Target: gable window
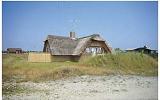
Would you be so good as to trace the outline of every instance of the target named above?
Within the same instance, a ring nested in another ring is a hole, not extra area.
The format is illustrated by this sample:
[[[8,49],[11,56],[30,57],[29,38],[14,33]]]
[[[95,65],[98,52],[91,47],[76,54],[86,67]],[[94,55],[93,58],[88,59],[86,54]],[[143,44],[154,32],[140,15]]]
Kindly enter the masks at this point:
[[[101,47],[87,47],[85,50],[86,53],[91,54],[100,54],[104,53],[104,49]]]

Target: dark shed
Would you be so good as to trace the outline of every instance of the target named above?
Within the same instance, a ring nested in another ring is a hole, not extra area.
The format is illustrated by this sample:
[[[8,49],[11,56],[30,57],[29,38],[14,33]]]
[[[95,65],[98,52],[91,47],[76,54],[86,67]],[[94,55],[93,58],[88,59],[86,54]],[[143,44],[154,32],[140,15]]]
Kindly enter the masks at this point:
[[[22,53],[22,49],[20,48],[7,48],[7,52],[10,53],[16,53],[17,54]]]

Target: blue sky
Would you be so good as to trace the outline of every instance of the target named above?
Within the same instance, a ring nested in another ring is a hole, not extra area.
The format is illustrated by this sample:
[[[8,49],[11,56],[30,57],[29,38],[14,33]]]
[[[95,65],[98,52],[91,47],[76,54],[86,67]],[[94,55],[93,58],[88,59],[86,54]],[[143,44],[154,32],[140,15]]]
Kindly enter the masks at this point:
[[[50,2],[11,2],[3,1],[2,6],[2,36],[2,40],[3,50],[10,47],[19,47],[25,50],[43,50],[43,42],[48,34],[53,35],[69,36],[69,31],[76,31],[76,37],[86,36],[97,33],[101,35],[110,45],[113,48],[119,48],[123,49],[140,47],[146,45],[147,45],[152,49],[158,49],[158,1],[130,2],[109,2],[105,1],[101,2],[58,2],[54,1]]]

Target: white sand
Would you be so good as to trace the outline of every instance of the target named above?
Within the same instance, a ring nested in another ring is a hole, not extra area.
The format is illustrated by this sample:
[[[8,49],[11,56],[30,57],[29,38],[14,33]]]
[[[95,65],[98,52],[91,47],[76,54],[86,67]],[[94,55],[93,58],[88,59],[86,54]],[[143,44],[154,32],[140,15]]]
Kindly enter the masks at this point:
[[[45,82],[37,83],[30,82],[16,83],[17,85],[23,87],[28,89],[23,93],[11,95],[3,95],[3,99],[18,100],[158,100],[158,78],[156,77],[151,77],[131,76],[123,76],[117,75],[119,76],[85,76],[75,77],[53,81],[49,81]]]

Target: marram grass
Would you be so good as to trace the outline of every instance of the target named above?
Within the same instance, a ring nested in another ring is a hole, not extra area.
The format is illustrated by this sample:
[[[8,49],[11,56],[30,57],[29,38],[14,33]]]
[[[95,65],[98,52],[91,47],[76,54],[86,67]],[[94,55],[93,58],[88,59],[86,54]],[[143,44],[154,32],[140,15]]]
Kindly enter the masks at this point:
[[[112,70],[116,70],[120,72],[123,72],[125,74],[131,74],[148,75],[157,75],[158,73],[158,64],[157,60],[153,58],[148,55],[139,53],[119,53],[115,54],[109,54],[93,57],[91,57],[85,60],[85,62],[82,62],[88,64],[89,66],[100,67],[107,68]]]
[[[65,78],[70,76],[85,75],[105,75],[116,74],[120,74],[125,75],[123,74],[132,75],[139,75],[154,76],[158,74],[158,64],[157,60],[147,55],[143,54],[144,55],[137,53],[119,53],[117,54],[108,54],[101,56],[90,57],[86,57],[82,60],[84,61],[76,62],[61,62],[41,63],[31,63],[27,61],[27,54],[4,54],[2,57],[2,76],[3,82],[6,81],[14,81],[18,82],[27,81],[32,81],[36,82],[40,81],[53,80],[61,78]]]

